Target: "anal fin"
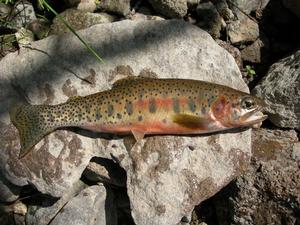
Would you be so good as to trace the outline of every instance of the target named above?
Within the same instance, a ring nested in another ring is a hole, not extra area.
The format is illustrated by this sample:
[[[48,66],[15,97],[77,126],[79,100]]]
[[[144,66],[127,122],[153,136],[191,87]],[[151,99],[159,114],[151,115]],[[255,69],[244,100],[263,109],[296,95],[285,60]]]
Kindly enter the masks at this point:
[[[144,138],[145,134],[144,132],[139,131],[135,130],[131,130],[132,133],[136,141],[139,142]]]

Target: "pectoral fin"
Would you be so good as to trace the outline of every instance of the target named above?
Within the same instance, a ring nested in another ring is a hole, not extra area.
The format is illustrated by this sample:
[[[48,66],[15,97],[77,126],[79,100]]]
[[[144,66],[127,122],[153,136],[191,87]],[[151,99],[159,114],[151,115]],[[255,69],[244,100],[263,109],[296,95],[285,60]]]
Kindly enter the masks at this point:
[[[173,116],[173,122],[184,127],[194,129],[207,129],[209,122],[210,122],[209,119],[197,116],[186,114],[177,114]]]

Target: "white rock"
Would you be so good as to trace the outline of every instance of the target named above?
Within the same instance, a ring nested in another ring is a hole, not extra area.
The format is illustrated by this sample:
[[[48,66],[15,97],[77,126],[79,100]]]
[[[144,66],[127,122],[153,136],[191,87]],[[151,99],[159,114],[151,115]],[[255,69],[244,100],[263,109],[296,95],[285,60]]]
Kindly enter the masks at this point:
[[[21,1],[15,5],[12,14],[12,21],[10,22],[11,26],[18,29],[24,27],[30,23],[31,22],[37,19],[35,13],[34,9],[31,3],[26,1]]]

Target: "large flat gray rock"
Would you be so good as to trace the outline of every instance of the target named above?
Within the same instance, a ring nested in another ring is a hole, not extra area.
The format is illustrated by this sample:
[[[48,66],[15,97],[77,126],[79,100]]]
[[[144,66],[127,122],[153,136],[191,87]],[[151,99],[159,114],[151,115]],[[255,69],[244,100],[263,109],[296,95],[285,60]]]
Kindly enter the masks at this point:
[[[89,42],[103,58],[106,63],[102,64],[95,60],[72,34],[51,37],[34,43],[29,47],[8,55],[0,61],[0,89],[0,170],[9,181],[17,185],[33,184],[39,191],[58,197],[62,196],[80,177],[92,157],[102,157],[116,160],[127,171],[127,185],[133,217],[137,224],[177,224],[183,216],[189,216],[194,206],[212,195],[237,176],[249,161],[251,153],[250,142],[250,130],[220,134],[195,136],[162,136],[146,137],[141,144],[133,147],[130,138],[112,138],[86,131],[59,130],[52,133],[35,146],[34,150],[23,159],[17,159],[20,147],[17,130],[10,122],[7,111],[10,106],[25,97],[33,104],[58,104],[75,95],[86,95],[109,89],[115,80],[127,76],[135,76],[140,74],[162,78],[189,78],[208,81],[226,85],[244,91],[248,91],[233,57],[225,50],[216,44],[207,33],[196,27],[182,21],[172,20],[168,21],[125,21],[108,24],[95,25],[79,33]]]

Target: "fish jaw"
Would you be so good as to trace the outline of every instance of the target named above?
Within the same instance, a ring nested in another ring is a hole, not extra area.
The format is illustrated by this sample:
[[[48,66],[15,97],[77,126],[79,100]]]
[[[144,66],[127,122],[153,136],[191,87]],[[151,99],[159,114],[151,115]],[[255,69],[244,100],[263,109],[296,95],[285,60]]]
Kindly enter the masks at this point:
[[[263,114],[262,110],[263,106],[260,106],[255,109],[251,111],[250,111],[244,115],[240,118],[240,124],[242,124],[244,126],[249,126],[255,128],[259,128],[262,124],[263,121],[267,119],[267,115]]]

